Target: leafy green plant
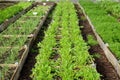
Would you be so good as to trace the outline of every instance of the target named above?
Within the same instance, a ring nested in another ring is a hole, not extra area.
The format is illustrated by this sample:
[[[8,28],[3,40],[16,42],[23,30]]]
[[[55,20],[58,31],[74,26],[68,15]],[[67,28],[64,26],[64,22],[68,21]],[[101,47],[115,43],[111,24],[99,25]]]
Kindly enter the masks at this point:
[[[81,20],[84,21],[86,20],[86,17],[82,16],[81,15]]]
[[[92,35],[88,35],[87,38],[88,39],[87,43],[92,46],[99,44],[98,43],[94,38]]]
[[[100,58],[102,56],[98,53],[95,53],[91,56],[94,58]]]

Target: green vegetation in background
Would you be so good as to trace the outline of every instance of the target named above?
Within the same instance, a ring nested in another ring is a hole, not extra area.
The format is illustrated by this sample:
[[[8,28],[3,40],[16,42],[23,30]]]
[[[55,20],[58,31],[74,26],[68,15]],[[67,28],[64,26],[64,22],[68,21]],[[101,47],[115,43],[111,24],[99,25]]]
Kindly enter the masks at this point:
[[[94,3],[89,0],[85,1],[84,0],[80,0],[80,4],[84,7],[85,11],[89,17],[91,19],[92,23],[96,29],[96,30],[100,36],[101,36],[104,41],[104,42],[109,44],[109,47],[114,54],[115,52],[115,55],[118,56],[116,57],[120,59],[120,24],[116,19],[115,17],[109,15],[107,11],[103,8],[101,6],[101,1],[100,3],[98,2],[99,3]]]
[[[31,2],[19,2],[19,3],[12,6],[8,7],[3,10],[0,10],[0,24],[6,20],[7,19],[13,16],[22,10],[26,8],[31,5]]]

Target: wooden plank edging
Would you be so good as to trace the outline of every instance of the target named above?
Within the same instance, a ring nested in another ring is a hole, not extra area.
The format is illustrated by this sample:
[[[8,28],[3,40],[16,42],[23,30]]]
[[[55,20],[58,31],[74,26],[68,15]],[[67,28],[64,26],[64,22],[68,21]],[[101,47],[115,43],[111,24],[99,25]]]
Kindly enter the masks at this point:
[[[86,14],[83,7],[78,3],[79,6],[83,12],[83,13],[87,19],[89,23],[90,24],[93,31],[96,37],[98,42],[99,42],[100,47],[102,48],[105,53],[105,55],[110,63],[111,63],[117,72],[117,73],[119,76],[120,78],[120,64],[119,64],[117,59],[116,58],[113,54],[107,47],[100,36],[99,36],[94,27],[91,21],[90,20],[90,19]]]
[[[19,65],[15,64],[0,64],[0,67],[5,67],[6,66],[11,68],[12,67],[17,67]]]
[[[32,34],[28,35],[2,35],[0,36],[5,38],[14,37],[18,37],[16,38],[23,37],[30,37],[28,38],[33,37],[35,36]]]

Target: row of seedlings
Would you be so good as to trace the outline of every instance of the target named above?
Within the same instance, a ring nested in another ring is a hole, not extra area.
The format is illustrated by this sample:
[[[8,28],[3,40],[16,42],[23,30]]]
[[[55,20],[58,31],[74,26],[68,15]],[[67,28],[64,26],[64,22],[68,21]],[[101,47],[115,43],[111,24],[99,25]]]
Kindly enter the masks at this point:
[[[98,80],[100,79],[100,75],[97,72],[95,68],[95,65],[93,65],[92,59],[88,52],[88,47],[86,43],[84,41],[81,35],[78,24],[78,20],[75,8],[74,7],[73,3],[69,2],[61,2],[59,3],[58,3],[54,13],[53,14],[53,19],[48,29],[45,33],[45,35],[44,40],[40,43],[37,45],[41,48],[39,50],[40,54],[36,57],[37,63],[35,64],[35,68],[33,68],[33,74],[30,76],[34,79],[32,80],[45,80],[43,79],[49,80],[53,80],[51,79],[58,80],[77,80],[81,79],[86,80]]]
[[[12,65],[16,64],[14,65],[19,65],[20,60],[23,52],[24,50],[22,49],[21,51],[21,47],[25,45],[27,39],[34,36],[33,34],[32,36],[32,32],[35,31],[38,26],[38,25],[41,21],[44,16],[49,9],[50,6],[41,6],[43,5],[35,7],[34,8],[24,15],[14,23],[9,26],[6,30],[1,33],[0,34],[0,61],[0,79],[3,80],[9,80],[11,76],[13,73],[11,70],[12,67],[6,65],[14,64]],[[13,71],[16,69],[14,67]],[[5,66],[2,66],[3,65]]]

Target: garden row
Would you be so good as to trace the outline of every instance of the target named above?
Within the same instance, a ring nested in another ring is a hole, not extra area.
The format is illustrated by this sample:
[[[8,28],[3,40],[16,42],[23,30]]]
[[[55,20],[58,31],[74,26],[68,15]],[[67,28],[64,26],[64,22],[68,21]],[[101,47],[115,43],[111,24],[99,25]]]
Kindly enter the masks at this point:
[[[37,5],[39,6],[35,7],[20,18],[15,22],[9,26],[8,27],[8,28],[1,33],[0,34],[0,64],[1,68],[0,66],[0,79],[3,80],[9,80],[13,78],[14,79],[16,73],[18,73],[17,75],[19,75],[19,72],[16,71],[19,71],[18,68],[22,68],[23,63],[22,58],[24,58],[26,54],[27,55],[29,48],[29,47],[31,43],[34,39],[40,28],[40,27],[43,23],[43,22],[47,15],[51,6],[47,6]]]
[[[69,2],[62,2],[58,3],[52,16],[52,21],[50,25],[49,23],[49,27],[47,31],[45,31],[45,36],[42,42],[37,45],[40,47],[38,56],[36,58],[37,61],[35,65],[35,68],[33,68],[31,78],[32,76],[33,80],[53,80],[51,79],[58,80],[76,80],[80,79],[87,80],[98,80],[100,79],[100,75],[96,70],[95,65],[92,58],[89,54],[88,52],[89,46],[88,48],[87,43],[85,43],[82,37],[81,32],[79,29],[80,25],[79,27],[78,18],[73,3]]]

